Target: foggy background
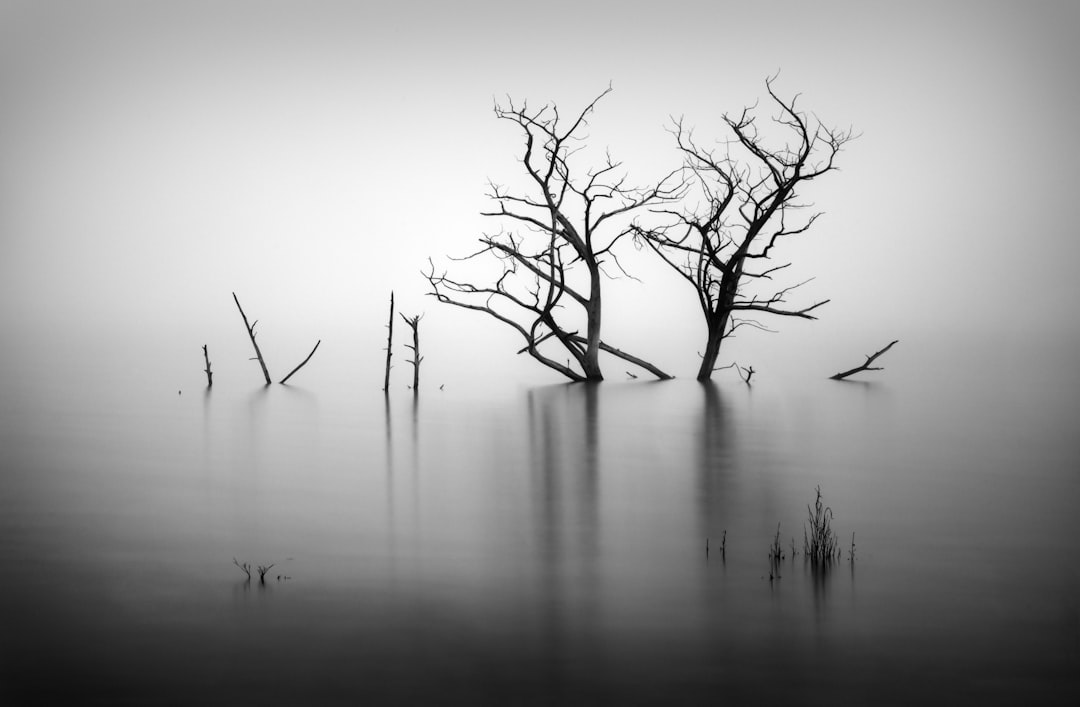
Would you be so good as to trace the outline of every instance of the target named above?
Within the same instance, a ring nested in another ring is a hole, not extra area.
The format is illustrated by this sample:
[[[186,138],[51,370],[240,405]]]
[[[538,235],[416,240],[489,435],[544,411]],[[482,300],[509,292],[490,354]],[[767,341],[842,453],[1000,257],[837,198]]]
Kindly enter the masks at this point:
[[[681,162],[664,127],[681,115],[703,143],[726,136],[720,117],[765,97],[764,79],[780,70],[775,89],[824,121],[862,134],[839,155],[839,167],[804,192],[825,214],[808,233],[784,244],[779,255],[794,261],[789,282],[816,277],[793,302],[832,298],[816,322],[772,320],[780,334],[742,333],[726,354],[763,371],[819,376],[850,367],[895,337],[903,343],[882,362],[887,366],[956,365],[1007,337],[1029,341],[1012,363],[1041,366],[1038,351],[1070,352],[1077,334],[1073,193],[1078,181],[1076,3],[905,3],[547,2],[543,3],[3,2],[0,11],[0,356],[9,380],[36,366],[89,378],[159,368],[164,387],[202,385],[201,344],[208,344],[219,383],[261,383],[229,292],[237,291],[250,319],[259,319],[260,342],[276,381],[322,339],[323,345],[300,380],[317,386],[321,369],[347,370],[358,384],[379,388],[387,297],[392,288],[405,314],[426,312],[421,331],[427,380],[555,381],[555,375],[510,352],[520,345],[506,328],[481,315],[436,304],[420,274],[431,255],[440,269],[501,224],[481,217],[487,180],[520,185],[520,133],[491,114],[493,100],[506,96],[576,112],[611,83],[615,91],[599,103],[588,134],[592,156],[609,147],[635,184],[648,184]],[[641,280],[608,286],[604,338],[684,378],[694,374],[704,330],[693,292],[650,255],[624,243],[623,262]],[[927,353],[941,337],[974,342],[947,361]],[[107,369],[79,369],[88,352]],[[400,349],[396,379],[402,387],[407,376]],[[625,377],[617,361],[604,369],[610,378]]]

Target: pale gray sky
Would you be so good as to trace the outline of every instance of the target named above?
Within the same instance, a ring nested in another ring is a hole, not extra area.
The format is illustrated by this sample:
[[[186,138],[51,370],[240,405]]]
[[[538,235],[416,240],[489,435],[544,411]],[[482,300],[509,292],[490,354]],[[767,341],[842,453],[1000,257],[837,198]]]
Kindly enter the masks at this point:
[[[426,257],[466,253],[489,222],[480,218],[486,179],[517,180],[518,134],[491,115],[492,99],[506,94],[576,109],[612,82],[615,91],[600,104],[590,131],[593,145],[624,160],[634,181],[646,182],[678,164],[665,126],[670,115],[683,115],[702,137],[722,137],[720,116],[761,98],[765,76],[781,71],[776,87],[831,124],[852,125],[863,135],[840,156],[841,172],[821,181],[810,195],[826,216],[791,254],[795,276],[816,278],[806,296],[831,297],[815,335],[866,330],[869,341],[918,330],[1077,328],[1076,223],[1069,205],[1076,191],[1080,139],[1077,132],[1080,6],[1072,2],[768,2],[413,2],[0,2],[0,322],[11,339],[58,328],[91,336],[167,326],[171,337],[222,339],[239,329],[228,293],[235,291],[300,357],[316,338],[341,337],[377,357],[386,295],[394,287],[405,311],[426,311],[432,345],[453,341],[463,360],[501,333],[492,320],[439,306],[424,295]],[[626,286],[626,305],[611,303],[612,338],[647,342],[662,327],[665,337],[699,347],[701,326],[692,293],[662,275]],[[627,265],[645,279],[656,265],[628,248]],[[692,349],[670,367],[692,375]]]

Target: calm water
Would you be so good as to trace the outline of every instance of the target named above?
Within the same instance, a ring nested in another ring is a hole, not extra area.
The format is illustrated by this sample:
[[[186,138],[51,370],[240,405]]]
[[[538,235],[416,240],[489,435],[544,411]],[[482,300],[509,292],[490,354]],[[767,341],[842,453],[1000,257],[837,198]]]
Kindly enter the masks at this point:
[[[864,384],[821,381],[700,384],[688,380],[547,386],[489,393],[424,390],[418,398],[320,382],[313,373],[296,386],[220,384],[211,392],[163,386],[153,370],[74,381],[6,370],[0,402],[0,686],[0,703],[502,704],[757,703],[865,704],[1071,704],[1080,694],[1080,581],[1076,568],[1080,475],[1076,373],[966,362]],[[812,574],[800,557],[787,557],[771,580],[767,550],[779,523],[783,546],[800,550],[806,510],[819,484],[834,516],[845,559],[825,576]],[[264,583],[245,581],[232,559],[273,565]],[[847,561],[853,531],[856,562]]]

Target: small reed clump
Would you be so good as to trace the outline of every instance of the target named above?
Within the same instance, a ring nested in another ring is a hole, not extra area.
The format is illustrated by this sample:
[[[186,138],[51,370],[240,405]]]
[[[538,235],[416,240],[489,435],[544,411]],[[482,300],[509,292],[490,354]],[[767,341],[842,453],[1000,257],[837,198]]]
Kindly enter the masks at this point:
[[[773,563],[777,563],[784,559],[784,556],[780,541],[780,524],[778,523],[776,535],[775,535],[772,543],[769,549],[769,558]]]
[[[813,507],[808,506],[808,516],[809,528],[804,526],[804,556],[808,558],[812,566],[821,567],[827,567],[840,558],[841,551],[838,545],[837,537],[831,526],[833,514],[831,509],[823,504],[820,485],[816,489],[816,499]]]

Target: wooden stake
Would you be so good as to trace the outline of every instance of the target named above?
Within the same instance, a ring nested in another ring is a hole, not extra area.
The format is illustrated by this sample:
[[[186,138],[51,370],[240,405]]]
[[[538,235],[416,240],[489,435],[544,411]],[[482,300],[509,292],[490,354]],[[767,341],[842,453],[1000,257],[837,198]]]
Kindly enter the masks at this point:
[[[388,394],[389,387],[392,351],[392,345],[393,327],[394,321],[393,317],[394,313],[394,294],[392,290],[390,298],[390,307],[388,327],[388,336],[386,350],[386,362],[384,383],[383,392]]]

